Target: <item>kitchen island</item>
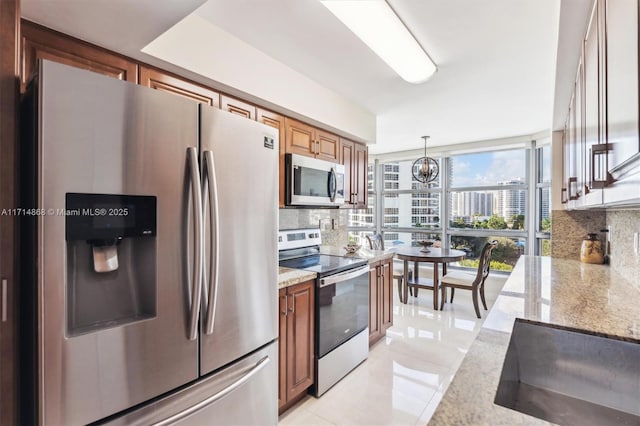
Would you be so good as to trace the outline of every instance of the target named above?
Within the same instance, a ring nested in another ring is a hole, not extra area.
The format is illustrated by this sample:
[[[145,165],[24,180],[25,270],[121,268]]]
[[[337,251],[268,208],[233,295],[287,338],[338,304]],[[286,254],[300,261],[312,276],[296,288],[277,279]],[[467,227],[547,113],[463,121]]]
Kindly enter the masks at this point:
[[[587,330],[603,336],[614,336],[625,339],[640,339],[640,288],[638,284],[627,281],[608,266],[584,264],[577,261],[535,256],[522,256],[515,267],[487,317],[479,334],[470,349],[430,421],[429,425],[547,425],[552,423],[494,404],[494,399],[515,318],[519,318]]]

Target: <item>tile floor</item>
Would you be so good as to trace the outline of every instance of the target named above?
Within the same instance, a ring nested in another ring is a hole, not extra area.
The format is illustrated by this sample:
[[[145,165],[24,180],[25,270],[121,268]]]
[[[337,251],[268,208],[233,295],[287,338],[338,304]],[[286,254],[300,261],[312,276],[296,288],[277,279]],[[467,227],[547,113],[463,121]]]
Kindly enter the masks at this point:
[[[418,299],[410,297],[408,305],[400,304],[394,292],[394,324],[387,332],[386,337],[372,347],[368,359],[354,370],[319,399],[309,396],[281,416],[278,421],[281,426],[328,425],[426,425],[431,417],[478,332],[486,315],[480,320],[475,317],[470,292],[458,290],[453,304],[446,303],[443,311],[433,312],[432,292],[421,289]],[[486,285],[487,302],[490,310],[507,277],[503,275],[489,276]]]

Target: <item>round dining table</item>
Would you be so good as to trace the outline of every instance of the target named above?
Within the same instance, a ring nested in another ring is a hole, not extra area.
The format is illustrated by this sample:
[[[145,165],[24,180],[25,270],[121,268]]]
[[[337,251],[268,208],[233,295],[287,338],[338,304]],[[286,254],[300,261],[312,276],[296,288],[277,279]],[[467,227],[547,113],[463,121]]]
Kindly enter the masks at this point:
[[[465,258],[466,253],[460,250],[430,247],[427,252],[421,251],[422,247],[404,247],[396,249],[396,255],[398,259],[403,260],[404,264],[404,275],[401,301],[406,304],[408,300],[408,287],[411,286],[416,289],[416,295],[418,288],[425,288],[433,291],[433,302],[434,310],[438,310],[439,280],[439,269],[438,265],[442,263],[442,275],[446,275],[447,271],[447,263],[452,262],[459,261]],[[423,278],[419,278],[419,262],[433,263],[433,279]],[[414,268],[412,280],[409,282],[409,262],[414,261]]]

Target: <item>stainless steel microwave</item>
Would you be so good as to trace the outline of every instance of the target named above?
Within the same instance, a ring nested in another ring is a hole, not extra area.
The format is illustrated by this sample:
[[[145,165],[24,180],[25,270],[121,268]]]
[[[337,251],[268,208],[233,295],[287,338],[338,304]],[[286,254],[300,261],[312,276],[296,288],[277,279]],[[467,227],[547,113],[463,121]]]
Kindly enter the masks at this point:
[[[344,204],[344,191],[345,169],[344,165],[294,154],[285,154],[285,170],[286,206],[315,206],[336,207]]]

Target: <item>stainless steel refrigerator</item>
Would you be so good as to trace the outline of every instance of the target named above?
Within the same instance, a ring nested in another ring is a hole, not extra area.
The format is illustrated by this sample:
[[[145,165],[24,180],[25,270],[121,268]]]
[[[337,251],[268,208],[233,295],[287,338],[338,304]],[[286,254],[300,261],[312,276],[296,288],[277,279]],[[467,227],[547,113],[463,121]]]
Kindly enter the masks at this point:
[[[277,424],[277,302],[278,130],[177,96],[48,61],[41,61],[38,74],[23,101],[24,140],[22,146],[22,204],[26,212],[22,226],[23,374],[22,416],[24,421],[50,425],[73,425],[94,422],[113,424]]]

